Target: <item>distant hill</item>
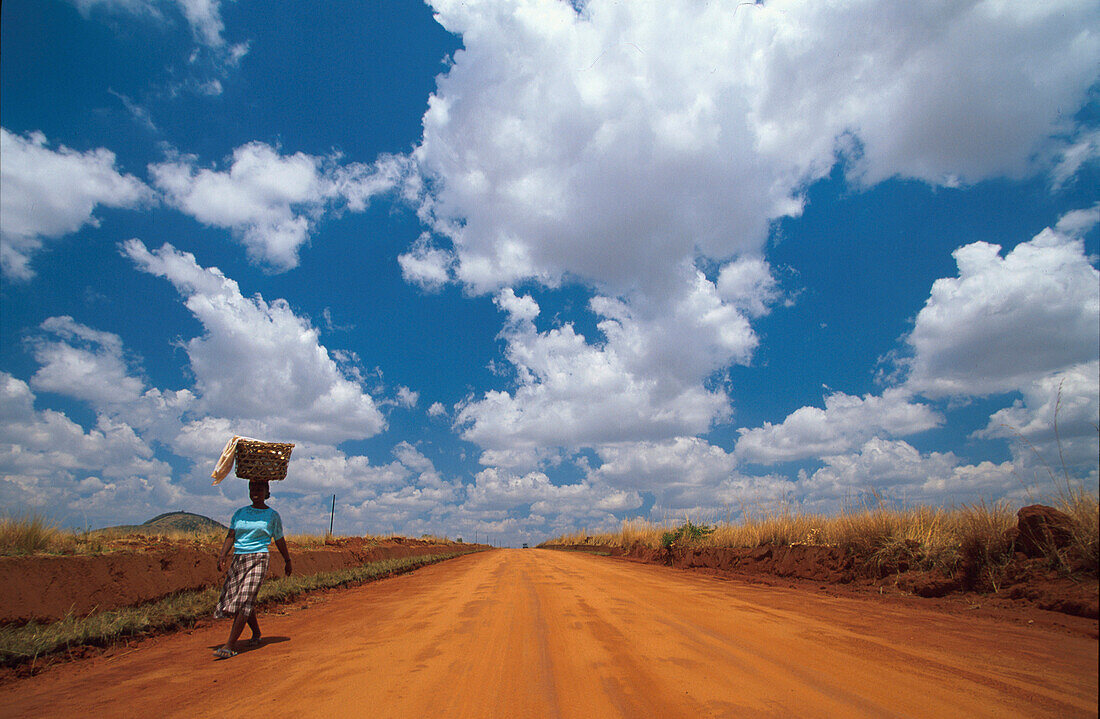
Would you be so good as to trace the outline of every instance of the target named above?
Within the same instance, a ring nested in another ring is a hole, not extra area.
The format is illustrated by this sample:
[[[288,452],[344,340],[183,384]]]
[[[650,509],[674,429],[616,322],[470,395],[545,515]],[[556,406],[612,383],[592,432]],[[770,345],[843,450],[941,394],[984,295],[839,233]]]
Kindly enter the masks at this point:
[[[182,511],[176,511],[159,515],[139,525],[123,525],[108,527],[97,531],[116,533],[147,531],[162,533],[177,532],[185,533],[192,532],[227,531],[227,527],[219,522],[205,516]]]
[[[161,514],[145,522],[142,526],[160,530],[189,531],[207,531],[216,530],[227,531],[227,527],[221,523],[206,516],[180,511]]]

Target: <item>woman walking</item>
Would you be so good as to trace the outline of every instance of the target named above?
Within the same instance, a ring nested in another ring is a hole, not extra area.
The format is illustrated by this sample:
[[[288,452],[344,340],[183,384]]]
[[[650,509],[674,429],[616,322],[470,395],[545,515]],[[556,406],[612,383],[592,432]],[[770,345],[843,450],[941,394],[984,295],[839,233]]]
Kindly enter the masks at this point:
[[[252,632],[248,646],[259,646],[261,631],[256,619],[254,606],[258,590],[269,564],[268,544],[274,541],[285,562],[285,575],[290,576],[292,572],[291,559],[284,539],[281,519],[278,513],[264,503],[271,496],[267,482],[249,481],[249,494],[252,504],[237,510],[234,514],[218,560],[218,572],[224,570],[231,548],[234,555],[215,614],[217,618],[234,617],[227,642],[213,653],[217,659],[226,659],[236,655],[235,644],[247,622]]]

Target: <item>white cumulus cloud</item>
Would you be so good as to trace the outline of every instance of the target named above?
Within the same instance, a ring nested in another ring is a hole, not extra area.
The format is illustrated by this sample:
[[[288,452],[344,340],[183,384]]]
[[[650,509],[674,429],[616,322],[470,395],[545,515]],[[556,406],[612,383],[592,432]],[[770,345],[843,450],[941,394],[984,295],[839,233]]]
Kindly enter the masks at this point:
[[[140,379],[131,375],[131,370],[124,356],[122,341],[117,335],[92,329],[76,322],[69,316],[47,318],[41,325],[44,334],[33,338],[30,343],[36,361],[41,365],[30,380],[36,390],[52,392],[85,400],[98,408],[135,402],[143,394],[144,386]]]
[[[486,513],[495,510],[503,512],[530,504],[530,511],[540,516],[555,515],[566,515],[572,520],[587,518],[597,519],[604,518],[610,512],[635,509],[643,503],[638,493],[583,482],[556,486],[543,472],[531,472],[521,475],[494,467],[484,469],[476,475],[474,484],[467,487],[463,511]]]
[[[99,225],[94,213],[97,206],[112,207],[136,207],[151,197],[152,193],[146,185],[131,175],[121,174],[116,168],[116,156],[104,147],[81,153],[62,145],[53,151],[42,133],[36,132],[23,137],[0,127],[0,154],[4,158],[0,168],[0,268],[7,279],[27,280],[35,275],[29,263],[34,254],[41,249],[45,240],[58,238],[75,232],[86,225]]]
[[[964,464],[953,452],[923,454],[905,441],[871,438],[855,452],[828,457],[823,467],[807,477],[804,473],[798,484],[808,503],[836,503],[856,495],[877,492],[890,500],[919,502],[974,501],[978,498],[1001,494],[1020,487],[1021,483],[1013,462],[997,463],[986,461],[973,465]]]
[[[154,183],[165,195],[170,204],[204,224],[232,230],[245,246],[251,259],[276,271],[285,271],[298,265],[300,248],[309,241],[314,225],[334,202],[343,200],[351,210],[363,211],[372,196],[392,190],[401,181],[402,173],[391,158],[382,158],[372,166],[353,163],[341,167],[334,158],[319,158],[300,152],[284,156],[275,148],[260,142],[251,142],[235,149],[228,169],[223,171],[198,167],[196,157],[183,157],[150,165],[149,170]]]
[[[214,268],[199,267],[193,256],[167,245],[151,252],[138,239],[124,244],[124,252],[141,270],[168,279],[183,297],[186,306],[203,325],[204,334],[185,342],[198,400],[193,410],[207,415],[260,423],[276,436],[330,443],[373,436],[384,428],[385,422],[373,399],[354,378],[347,376],[319,340],[319,331],[294,313],[283,299],[268,303],[260,297],[244,298],[237,283]]]
[[[401,385],[397,390],[397,394],[395,400],[398,405],[407,408],[414,408],[419,401],[419,393]]]
[[[1017,452],[1027,453],[1029,449],[1038,452],[1040,459],[1059,474],[1071,470],[1076,474],[1095,470],[1100,452],[1100,438],[1097,428],[1100,423],[1100,361],[1095,360],[1040,377],[1020,388],[1022,397],[1011,405],[994,413],[985,428],[977,432],[976,436],[986,438],[1005,438],[1015,441],[1026,440],[1028,447],[1018,447]]]
[[[779,424],[765,423],[762,427],[740,429],[734,453],[743,461],[766,464],[837,455],[847,452],[875,435],[904,436],[924,431],[939,425],[944,419],[927,405],[915,402],[910,391],[892,387],[879,396],[867,395],[860,397],[837,392],[824,398],[825,409],[807,406],[794,411]]]
[[[1063,2],[1041,6],[972,0],[952,3],[775,1],[761,4],[513,2],[438,0],[432,4],[439,22],[464,40],[428,103],[422,139],[410,156],[424,179],[417,209],[434,234],[420,237],[400,261],[406,280],[430,290],[455,280],[474,293],[493,293],[508,317],[501,335],[516,384],[468,400],[457,409],[456,428],[483,449],[482,462],[525,471],[574,449],[632,442],[660,442],[701,433],[732,414],[722,374],[731,364],[750,362],[759,339],[751,324],[783,296],[762,253],[773,221],[801,213],[807,188],[842,162],[855,189],[900,176],[946,187],[1041,171],[1069,156],[1055,137],[1085,137],[1069,118],[1086,101],[1100,47],[1100,9],[1087,3]],[[896,437],[937,426],[943,419],[913,398],[917,384],[876,397],[831,396],[825,409],[805,407],[780,424],[744,431],[737,456],[767,463],[849,452],[874,436]],[[590,306],[603,336],[582,337],[572,324],[537,330],[538,305],[511,289],[531,280],[549,287],[576,281],[595,290]],[[718,268],[716,278],[695,271],[704,265]]]
[[[597,327],[604,336],[603,342],[589,341],[570,324],[540,332],[534,323],[540,309],[532,297],[504,290],[495,299],[508,318],[501,336],[506,342],[505,355],[515,372],[518,387],[512,392],[492,391],[463,405],[455,419],[463,437],[492,452],[482,462],[507,462],[513,467],[538,458],[545,449],[557,447],[570,449],[621,441],[651,440],[706,431],[713,422],[728,415],[730,400],[723,389],[709,389],[703,381],[732,362],[747,362],[758,341],[743,313],[720,296],[714,284],[698,273],[683,295],[674,298],[669,313],[634,308],[621,301],[597,295],[591,302],[591,310],[602,318]]]
[[[1100,219],[1100,207],[1068,215],[1054,228],[1049,228],[1002,256],[1000,246],[978,241],[955,250],[958,277],[937,279],[906,340],[914,355],[909,361],[908,387],[926,396],[979,396],[1022,389],[1045,375],[1096,359],[1100,349],[1100,274],[1086,256],[1081,234]]]
[[[1073,130],[1066,120],[1086,99],[1100,53],[1100,10],[1092,3],[933,2],[784,0],[752,6],[736,3],[620,3],[604,0],[575,4],[547,0],[466,2],[437,0],[432,4],[443,27],[462,36],[463,45],[429,101],[422,140],[412,155],[432,188],[421,210],[453,248],[456,278],[478,291],[493,291],[528,277],[551,284],[576,276],[618,296],[637,290],[657,298],[677,283],[676,268],[697,254],[720,258],[759,251],[772,219],[800,213],[806,184],[827,174],[841,154],[848,156],[851,175],[868,184],[899,176],[948,185],[1028,172],[1052,135]]]
[[[404,253],[397,258],[404,278],[407,282],[417,285],[427,291],[437,291],[450,281],[454,259],[450,253],[431,245],[429,237],[426,232],[414,244],[409,252]]]
[[[104,521],[119,522],[119,507],[125,507],[129,521],[140,522],[167,507],[181,507],[195,498],[172,480],[172,467],[156,458],[150,445],[128,424],[105,414],[98,414],[95,425],[87,431],[60,412],[34,409],[35,396],[27,384],[5,372],[0,372],[0,506],[33,508],[55,521],[71,525],[101,526]],[[229,504],[215,499],[206,502],[227,511]]]
[[[755,505],[789,495],[796,486],[787,478],[776,475],[750,476],[737,470],[738,460],[735,455],[698,437],[677,437],[662,441],[617,443],[599,447],[596,452],[601,464],[589,472],[589,481],[604,482],[612,486],[654,493],[655,502],[652,512],[655,518],[663,519],[662,514],[669,511],[686,512],[693,516],[699,516],[699,509],[705,507],[707,513],[712,514],[720,508],[736,508]]]

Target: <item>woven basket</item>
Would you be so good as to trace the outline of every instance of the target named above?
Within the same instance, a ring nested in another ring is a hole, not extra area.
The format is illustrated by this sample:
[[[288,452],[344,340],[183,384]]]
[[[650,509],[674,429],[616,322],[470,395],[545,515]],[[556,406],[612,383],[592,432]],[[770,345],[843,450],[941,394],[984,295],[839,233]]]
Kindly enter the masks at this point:
[[[251,481],[276,481],[285,479],[291,454],[294,444],[284,443],[272,443],[241,439],[236,444],[236,476]]]

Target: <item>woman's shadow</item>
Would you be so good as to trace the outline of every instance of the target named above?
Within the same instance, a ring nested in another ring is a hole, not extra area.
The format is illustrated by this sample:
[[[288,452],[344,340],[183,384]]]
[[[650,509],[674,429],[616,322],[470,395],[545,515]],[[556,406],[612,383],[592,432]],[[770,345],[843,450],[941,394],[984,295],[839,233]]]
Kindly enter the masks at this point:
[[[247,640],[236,642],[235,649],[238,654],[242,654],[248,652],[264,648],[269,645],[290,641],[290,638],[285,636],[264,636],[259,639],[257,643],[253,643]],[[208,647],[209,649],[213,650],[225,645],[221,644],[216,644]]]

